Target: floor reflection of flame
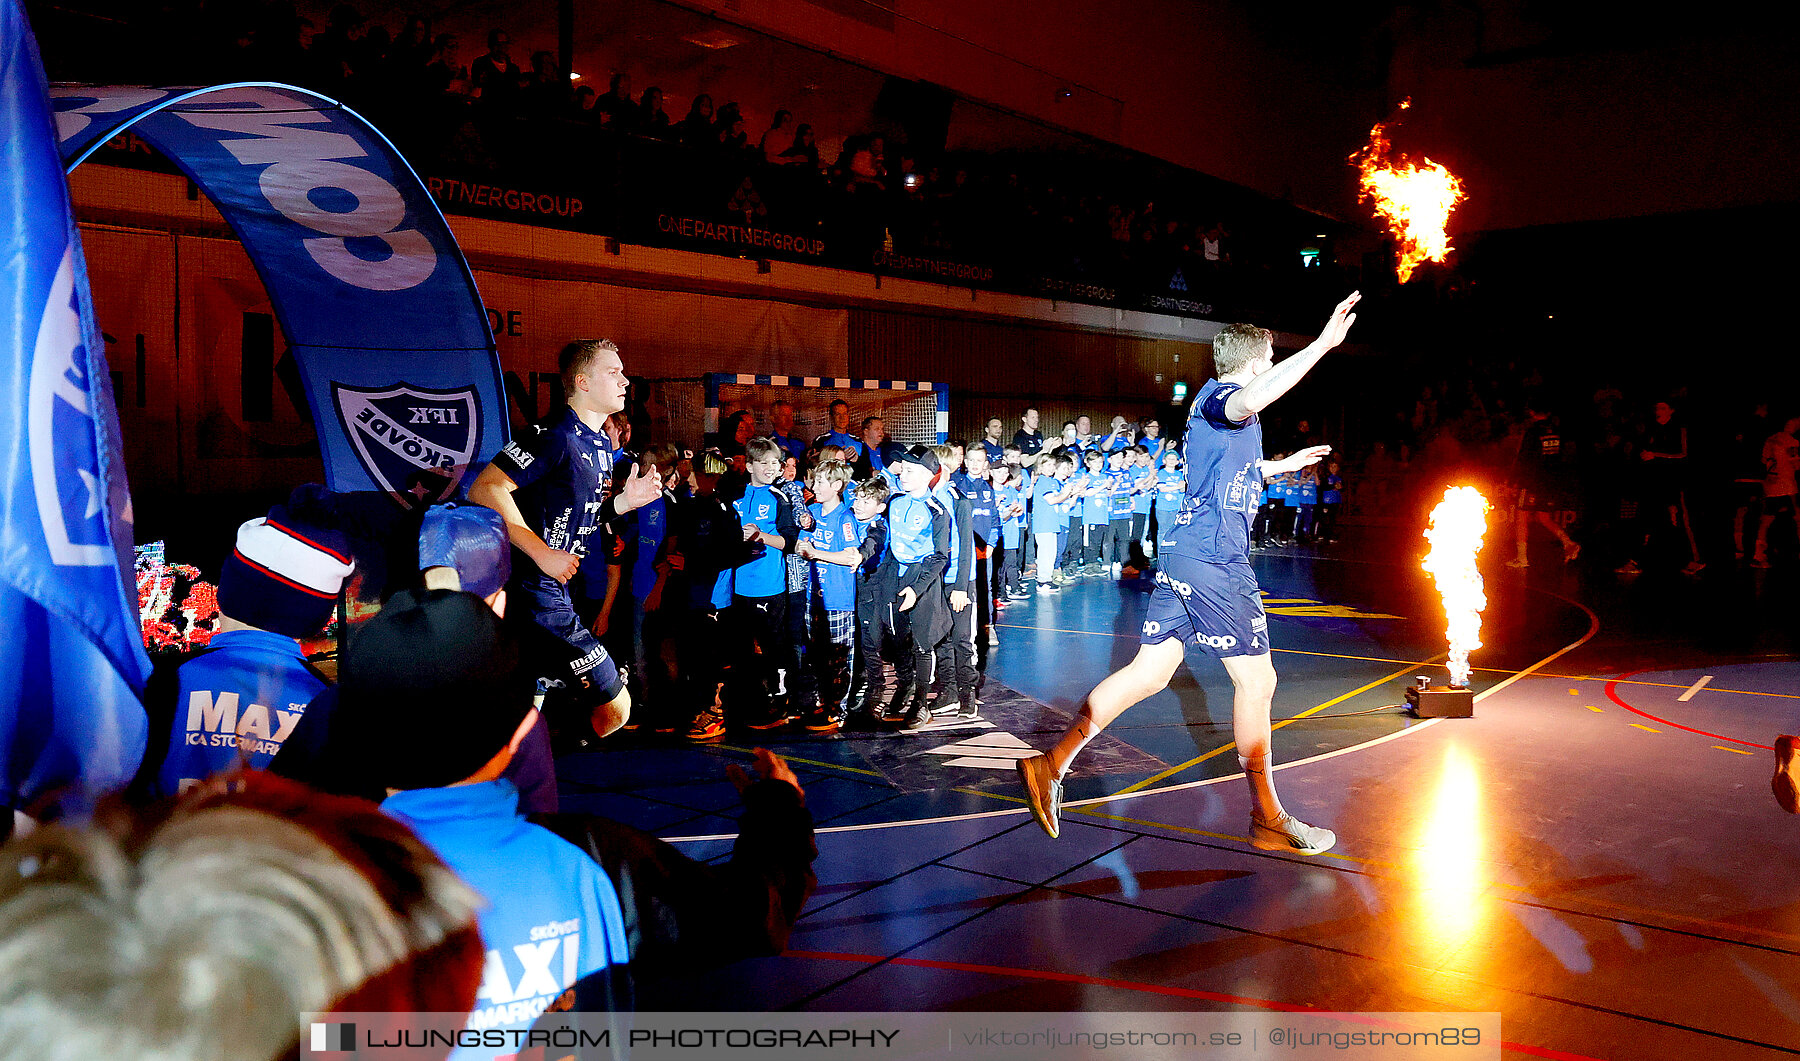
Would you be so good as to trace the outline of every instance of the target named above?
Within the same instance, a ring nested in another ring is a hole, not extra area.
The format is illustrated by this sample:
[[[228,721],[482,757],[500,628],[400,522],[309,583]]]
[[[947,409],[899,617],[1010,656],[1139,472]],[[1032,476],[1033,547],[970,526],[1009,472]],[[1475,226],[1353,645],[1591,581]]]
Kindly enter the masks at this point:
[[[1474,760],[1453,744],[1447,749],[1436,784],[1423,803],[1423,819],[1413,863],[1417,910],[1412,920],[1420,961],[1441,962],[1463,946],[1480,927],[1488,911],[1483,895],[1488,886],[1484,858],[1484,827],[1478,770]]]

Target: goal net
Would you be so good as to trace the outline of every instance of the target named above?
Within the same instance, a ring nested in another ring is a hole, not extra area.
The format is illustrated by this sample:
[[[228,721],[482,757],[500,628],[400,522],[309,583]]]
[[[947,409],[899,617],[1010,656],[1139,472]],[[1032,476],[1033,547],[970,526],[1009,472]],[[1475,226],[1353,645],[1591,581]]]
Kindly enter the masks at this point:
[[[785,399],[795,410],[794,436],[808,442],[831,430],[829,406],[840,399],[850,407],[849,432],[856,436],[865,417],[882,416],[888,438],[907,444],[945,442],[948,437],[948,388],[943,384],[927,382],[843,379],[714,373],[695,378],[650,381],[649,409],[661,437],[690,444],[715,435],[721,423],[739,410],[751,411],[758,435],[771,432],[770,405]]]

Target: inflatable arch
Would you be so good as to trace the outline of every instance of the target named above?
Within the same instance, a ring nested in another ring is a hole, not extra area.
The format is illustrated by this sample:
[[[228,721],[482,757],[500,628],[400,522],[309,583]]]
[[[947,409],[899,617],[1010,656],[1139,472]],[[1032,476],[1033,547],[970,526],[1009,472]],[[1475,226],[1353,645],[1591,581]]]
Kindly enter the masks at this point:
[[[51,87],[61,159],[70,172],[109,139],[129,129],[173,161],[219,209],[256,266],[298,367],[322,446],[328,487],[337,492],[382,491],[409,508],[450,496],[507,441],[507,415],[497,350],[471,272],[441,212],[410,165],[379,131],[343,104],[305,89],[274,83],[236,83],[203,88],[156,88],[62,84]]]

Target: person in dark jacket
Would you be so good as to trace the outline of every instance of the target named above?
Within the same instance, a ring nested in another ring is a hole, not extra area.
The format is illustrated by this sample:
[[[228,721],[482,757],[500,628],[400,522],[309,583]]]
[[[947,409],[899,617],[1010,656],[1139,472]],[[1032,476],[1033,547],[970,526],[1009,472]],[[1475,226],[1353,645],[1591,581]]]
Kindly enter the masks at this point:
[[[875,578],[883,590],[893,589],[885,604],[884,628],[902,645],[896,667],[897,691],[885,717],[899,719],[906,730],[921,729],[931,721],[930,691],[935,675],[935,648],[951,631],[951,617],[942,580],[951,558],[953,528],[951,514],[931,492],[942,466],[931,446],[916,445],[902,453],[893,470],[902,492],[888,502],[888,551]]]

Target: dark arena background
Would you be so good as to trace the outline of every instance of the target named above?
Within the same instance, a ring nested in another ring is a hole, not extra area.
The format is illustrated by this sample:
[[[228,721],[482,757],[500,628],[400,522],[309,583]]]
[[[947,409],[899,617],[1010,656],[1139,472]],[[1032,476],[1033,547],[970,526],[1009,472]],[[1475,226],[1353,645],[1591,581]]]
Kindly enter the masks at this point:
[[[1194,649],[1171,682],[1098,734],[1066,776],[1060,837],[1033,823],[1014,763],[1057,742],[1095,685],[1135,657],[1161,562],[1142,541],[1055,589],[980,594],[975,631],[979,710],[908,728],[757,728],[728,701],[724,735],[687,736],[706,698],[633,684],[634,725],[603,738],[556,733],[559,810],[625,822],[704,864],[730,866],[746,807],[725,769],[768,747],[791,766],[816,828],[816,881],[779,952],[638,980],[634,1006],[647,1013],[1317,1014],[1500,1014],[1481,1056],[1684,1060],[1800,1055],[1800,820],[1770,792],[1780,735],[1800,731],[1800,537],[1794,500],[1800,144],[1795,16],[1785,6],[1729,3],[1663,16],[1627,3],[947,2],[943,0],[450,0],[410,5],[381,0],[24,0],[55,101],[96,86],[281,84],[359,115],[418,177],[487,317],[473,341],[401,351],[401,380],[472,356],[493,394],[485,435],[445,433],[462,407],[445,398],[418,436],[475,467],[562,409],[557,353],[572,338],[614,338],[629,379],[627,452],[744,447],[720,431],[740,411],[765,436],[785,399],[802,443],[830,432],[836,397],[907,444],[1012,437],[1034,408],[1046,441],[1081,416],[1103,440],[1116,417],[1179,438],[1227,323],[1271,328],[1277,364],[1311,344],[1340,298],[1362,292],[1350,336],[1260,419],[1269,458],[1326,443],[1344,481],[1329,524],[1271,496],[1250,553],[1277,672],[1271,753],[1287,810],[1338,837],[1316,856],[1254,847],[1226,670]],[[146,120],[102,143],[68,178],[120,424],[136,537],[192,583],[218,584],[240,524],[327,475],[347,405],[291,314],[335,311],[282,299],[238,228]],[[1428,513],[1450,485],[1476,485],[1488,499],[1472,718],[1417,718],[1405,698],[1420,675],[1447,685],[1444,605],[1422,568]],[[1380,122],[1398,151],[1461,178],[1446,256],[1398,279],[1399,239],[1360,196],[1354,156]],[[385,469],[366,449],[356,525],[365,538],[419,525],[407,506],[454,484]],[[305,644],[323,673],[408,572],[390,549],[365,558],[329,635]],[[618,591],[603,643],[638,671],[678,665],[636,645],[630,585]],[[1560,439],[1537,515],[1516,508],[1538,422]],[[172,628],[148,646],[160,670],[194,649]],[[400,324],[346,315],[333,334],[390,336]],[[339,337],[341,365],[376,360]]]

